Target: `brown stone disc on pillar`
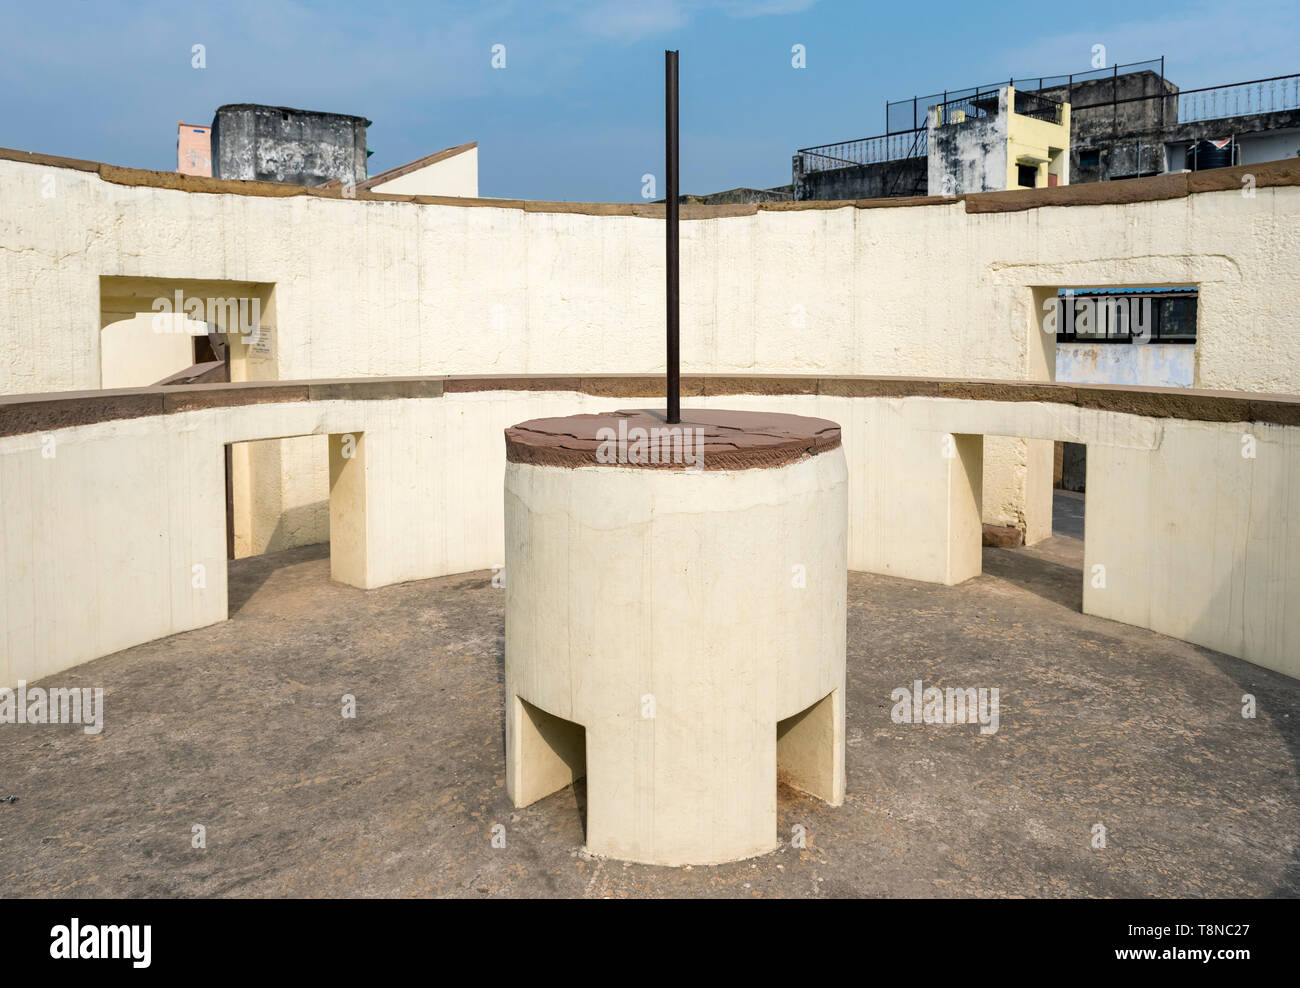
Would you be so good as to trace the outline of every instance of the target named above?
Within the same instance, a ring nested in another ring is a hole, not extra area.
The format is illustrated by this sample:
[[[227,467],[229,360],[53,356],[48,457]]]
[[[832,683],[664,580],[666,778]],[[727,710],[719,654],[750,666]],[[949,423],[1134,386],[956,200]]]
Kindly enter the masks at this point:
[[[738,470],[781,467],[841,446],[840,425],[827,419],[772,412],[713,409],[683,409],[680,424],[669,425],[662,409],[631,409],[598,414],[584,414],[525,421],[505,430],[507,461],[557,467],[612,466],[660,469]]]

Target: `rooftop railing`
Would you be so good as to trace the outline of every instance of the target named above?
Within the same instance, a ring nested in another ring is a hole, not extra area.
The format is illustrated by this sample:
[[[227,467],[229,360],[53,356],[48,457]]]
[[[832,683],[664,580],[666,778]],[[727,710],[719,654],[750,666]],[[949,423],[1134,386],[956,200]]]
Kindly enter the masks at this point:
[[[1050,123],[1059,124],[1063,122],[1063,111],[1061,103],[1036,93],[1016,90],[1014,98],[1014,110],[1016,114],[1029,117]]]
[[[796,153],[802,156],[804,173],[829,171],[842,168],[922,157],[928,155],[928,139],[926,130],[922,128],[912,132],[877,136],[800,149]]]
[[[1123,104],[1165,99],[1177,104],[1177,119],[1167,123],[1191,123],[1254,114],[1300,109],[1300,74],[1286,75],[1165,94],[1154,94],[1073,106],[1072,111],[1086,111]]]
[[[1167,124],[1206,122],[1251,114],[1300,110],[1300,73],[1217,86],[1071,105],[1074,113],[1131,103],[1167,100]],[[797,153],[803,156],[803,172],[808,173],[925,156],[928,152],[924,114],[916,128],[871,137],[799,149]],[[981,88],[955,93],[944,93],[931,104],[943,107],[942,121],[952,122],[958,110],[968,119],[987,116],[996,105],[998,87]],[[1062,118],[1061,104],[1027,88],[1016,90],[1015,113],[1059,123]],[[1047,77],[1016,81],[1019,87],[1040,84],[1045,88],[1055,88],[1070,80],[1076,83],[1126,69],[1133,72],[1140,69],[1121,66],[1095,74],[1082,74],[1066,77]],[[1143,68],[1158,63],[1132,63]]]
[[[938,108],[938,122],[943,125],[996,116],[999,103],[999,89],[970,91],[952,97],[927,109]]]
[[[1062,88],[1066,90],[1066,102],[1071,102],[1072,89],[1077,84],[1147,71],[1157,73],[1163,78],[1164,62],[1162,58],[1057,76],[1019,77],[988,85],[955,90],[886,103],[886,133],[890,134],[911,131],[925,126],[928,107],[996,90],[1010,84],[1018,90],[1031,91]]]

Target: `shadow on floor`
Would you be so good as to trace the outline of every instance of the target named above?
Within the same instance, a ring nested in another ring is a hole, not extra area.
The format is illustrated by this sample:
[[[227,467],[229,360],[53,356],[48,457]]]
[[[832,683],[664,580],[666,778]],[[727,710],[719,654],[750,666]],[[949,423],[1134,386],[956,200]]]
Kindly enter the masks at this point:
[[[1055,490],[1053,500],[1052,536],[1032,546],[1024,546],[1012,549],[985,547],[982,554],[982,569],[984,574],[1003,580],[1021,589],[1078,613],[1082,613],[1083,594],[1083,568],[1084,496],[1073,492]]]
[[[1202,646],[1195,646],[1196,650],[1234,683],[1243,695],[1242,704],[1246,694],[1254,696],[1256,704],[1256,719],[1266,719],[1273,732],[1283,740],[1290,755],[1294,772],[1300,776],[1300,721],[1293,717],[1294,703],[1290,698],[1294,691],[1295,681],[1280,673],[1247,663]],[[1294,898],[1300,895],[1300,842],[1292,845],[1289,861],[1269,896]]]
[[[362,591],[330,580],[326,547],[312,546],[230,567],[236,602],[258,587],[238,618],[140,645],[60,673],[58,686],[105,688],[105,731],[93,738],[71,724],[37,724],[0,732],[4,790],[22,800],[0,806],[0,887],[8,896],[59,897],[702,897],[1254,897],[1296,894],[1300,817],[1295,762],[1300,743],[1300,685],[1296,680],[1145,630],[1062,609],[1051,600],[1079,542],[1060,534],[1030,549],[991,551],[990,569],[1014,560],[1033,571],[943,586],[855,572],[848,575],[845,739],[848,794],[841,808],[778,787],[774,852],[750,860],[688,871],[594,860],[583,852],[591,793],[584,781],[520,810],[505,790],[500,662],[505,596],[483,571]],[[893,690],[915,682],[1001,688],[1000,728],[990,737],[964,724],[897,723],[891,713]],[[200,854],[189,845],[196,821],[221,838]],[[1090,826],[1113,823],[1106,852],[1089,847]],[[1242,693],[1258,697],[1258,719],[1241,718]],[[345,693],[356,699],[355,718],[339,715]],[[492,846],[495,824],[508,828],[507,847]],[[796,825],[810,836],[805,849],[790,840]]]
[[[1083,590],[1081,569],[1033,554],[1033,550],[992,548],[988,547],[983,550],[982,566],[984,574],[1003,580],[1019,588],[1082,614]]]
[[[325,542],[266,555],[253,556],[228,561],[227,577],[228,617],[234,617],[262,587],[275,572],[294,565],[329,558],[330,544]]]

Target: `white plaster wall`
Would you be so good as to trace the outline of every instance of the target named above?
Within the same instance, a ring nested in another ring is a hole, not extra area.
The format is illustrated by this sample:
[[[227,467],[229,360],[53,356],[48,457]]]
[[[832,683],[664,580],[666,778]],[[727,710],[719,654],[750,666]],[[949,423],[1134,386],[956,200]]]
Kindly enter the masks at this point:
[[[18,679],[34,680],[102,655],[178,631],[210,624],[225,617],[224,473],[220,444],[197,441],[196,422],[151,417],[0,440],[0,491],[5,509],[0,514],[0,645],[0,683],[13,686]],[[192,586],[192,581],[206,582],[206,590]]]
[[[202,194],[104,182],[96,174],[5,160],[0,165],[7,206],[0,216],[0,321],[15,339],[0,374],[0,393],[90,388],[98,384],[98,277],[103,274],[265,281],[276,284],[278,377],[284,379],[396,374],[653,372],[662,370],[662,223],[652,219],[471,206]],[[1182,282],[1201,285],[1199,386],[1294,392],[1300,385],[1292,232],[1300,215],[1300,187],[1262,188],[1252,200],[1230,191],[1133,204],[968,215],[960,202],[922,207],[788,210],[683,222],[683,369],[688,372],[821,372],[1024,379],[1031,352],[1017,314],[1030,285]],[[45,174],[55,177],[53,198],[40,195]]]
[[[0,160],[0,319],[8,344],[0,369],[0,394],[95,388],[99,383],[98,279],[102,275],[236,280],[275,284],[277,336],[272,370],[279,379],[425,374],[662,372],[663,226],[657,219],[498,207],[200,193],[114,184],[92,173]],[[754,215],[693,220],[682,223],[682,369],[686,372],[882,374],[1048,380],[1053,367],[1032,335],[1034,287],[1080,284],[1196,284],[1200,290],[1195,385],[1218,389],[1294,393],[1300,390],[1300,266],[1295,264],[1300,188],[1280,187],[1138,203],[968,215],[960,202],[919,207],[764,210]],[[1050,454],[1019,442],[985,443],[984,520],[1024,526],[1031,543],[1049,529]],[[317,520],[293,529],[304,542],[323,538],[320,492],[326,467],[318,453],[296,452],[284,457],[280,496]],[[264,530],[249,544],[271,544]]]
[[[1003,190],[1008,187],[1008,132],[1007,93],[1005,89],[998,94],[999,104],[998,113],[985,117],[965,117],[958,122],[940,122],[939,108],[931,107],[927,115],[927,180],[927,186],[933,195],[944,195]]]
[[[1238,136],[1240,164],[1252,164],[1296,157],[1300,157],[1300,128],[1289,128],[1281,130]],[[1178,159],[1179,168],[1184,166],[1185,160],[1186,145],[1183,145],[1183,157]]]
[[[530,418],[635,407],[639,402],[566,393],[484,392],[424,399],[265,404],[105,423],[0,439],[0,626],[3,630],[0,685],[47,676],[99,655],[223,619],[227,615],[222,444],[267,438],[365,433],[361,479],[365,509],[364,556],[353,570],[367,587],[488,568],[504,562],[503,526],[504,428]],[[1260,427],[1255,459],[1241,458],[1243,426],[1161,420],[1045,403],[1004,403],[925,398],[846,398],[809,396],[729,396],[686,403],[706,407],[758,408],[827,418],[841,423],[849,480],[848,567],[939,583],[957,583],[979,573],[978,453],[963,436],[995,435],[1089,443],[1090,475],[1086,548],[1089,564],[1103,560],[1112,576],[1105,598],[1085,589],[1086,610],[1196,641],[1300,677],[1300,609],[1285,606],[1300,598],[1300,523],[1300,428]],[[206,587],[193,587],[194,564],[205,566]],[[956,455],[947,456],[947,435],[957,435]]]
[[[106,389],[143,387],[151,385],[194,364],[194,337],[187,329],[192,323],[183,317],[163,316],[159,322],[172,328],[170,332],[157,332],[154,327],[155,313],[139,313],[111,321],[103,329],[101,335],[101,381],[98,386]]]
[[[1191,641],[1293,676],[1300,672],[1300,552],[1300,498],[1300,428],[1248,423],[1209,423],[1145,417],[1050,404],[973,402],[939,399],[907,399],[907,426],[924,432],[958,428],[972,432],[1065,440],[1089,444],[1089,489],[1085,517],[1084,611]]]
[[[1151,452],[1117,446],[1089,445],[1085,540],[1084,611],[1157,630],[1300,678],[1300,523],[1300,429],[1240,423],[1165,422],[1158,448]]]
[[[478,148],[474,147],[444,160],[437,161],[389,181],[372,187],[370,191],[387,194],[470,197],[478,197]]]

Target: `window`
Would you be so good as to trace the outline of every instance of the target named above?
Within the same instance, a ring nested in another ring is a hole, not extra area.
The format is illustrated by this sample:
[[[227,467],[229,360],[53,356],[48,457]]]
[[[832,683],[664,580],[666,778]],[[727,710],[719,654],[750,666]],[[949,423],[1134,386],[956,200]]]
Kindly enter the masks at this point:
[[[1100,151],[1097,149],[1085,149],[1079,151],[1079,168],[1096,168],[1100,167]]]
[[[1036,187],[1037,174],[1038,170],[1037,166],[1032,164],[1017,164],[1018,186],[1032,188]]]
[[[1131,288],[1084,288],[1058,289],[1057,342],[1130,343],[1196,343],[1198,289],[1195,285],[1175,287]]]
[[[1158,301],[1156,319],[1158,337],[1161,341],[1172,342],[1194,342],[1196,338],[1197,297],[1164,298]]]

